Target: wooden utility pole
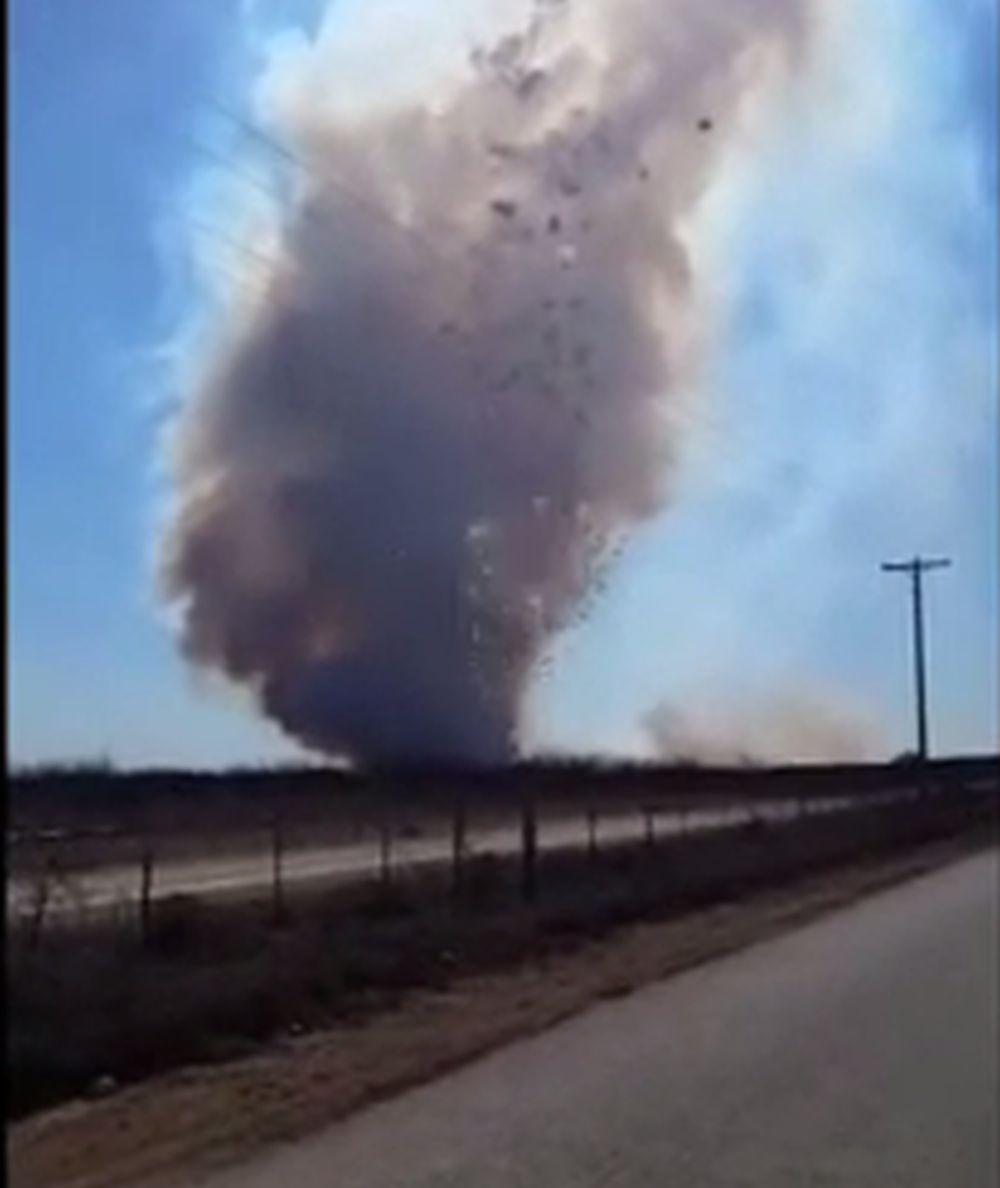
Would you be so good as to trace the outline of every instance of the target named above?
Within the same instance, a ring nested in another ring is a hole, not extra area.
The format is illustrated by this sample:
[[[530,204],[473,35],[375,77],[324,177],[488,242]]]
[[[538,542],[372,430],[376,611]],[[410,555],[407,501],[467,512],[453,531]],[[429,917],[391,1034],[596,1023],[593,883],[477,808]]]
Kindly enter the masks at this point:
[[[883,571],[907,573],[910,579],[912,617],[917,757],[922,767],[926,763],[929,752],[929,738],[927,718],[927,694],[922,580],[924,572],[949,567],[952,562],[947,558],[924,558],[917,556],[908,561],[883,562],[881,567]]]

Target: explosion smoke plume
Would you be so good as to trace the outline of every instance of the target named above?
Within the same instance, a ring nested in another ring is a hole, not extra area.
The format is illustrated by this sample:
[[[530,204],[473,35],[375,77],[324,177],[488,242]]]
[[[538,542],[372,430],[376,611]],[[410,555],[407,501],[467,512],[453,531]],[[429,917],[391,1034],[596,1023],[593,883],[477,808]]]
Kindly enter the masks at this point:
[[[251,688],[266,713],[309,747],[366,761],[426,757],[503,761],[516,748],[520,698],[546,641],[579,605],[617,538],[665,499],[678,430],[677,401],[697,351],[694,290],[681,231],[746,100],[800,44],[802,10],[793,0],[627,0],[581,3],[536,0],[520,29],[475,54],[422,101],[346,114],[305,83],[285,106],[279,135],[303,168],[299,192],[283,219],[275,262],[259,299],[233,313],[204,377],[183,410],[175,440],[176,502],[161,552],[163,588],[179,610],[188,658]]]

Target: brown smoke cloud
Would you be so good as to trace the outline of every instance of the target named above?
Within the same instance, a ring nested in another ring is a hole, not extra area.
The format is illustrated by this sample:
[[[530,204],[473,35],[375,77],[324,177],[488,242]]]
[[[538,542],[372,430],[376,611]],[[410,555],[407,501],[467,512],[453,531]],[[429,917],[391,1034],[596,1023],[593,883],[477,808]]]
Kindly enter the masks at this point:
[[[698,352],[695,289],[682,232],[747,101],[801,46],[803,6],[790,0],[621,0],[572,4],[538,0],[518,31],[479,51],[423,102],[344,115],[305,83],[285,105],[277,134],[302,167],[300,192],[283,218],[274,262],[256,300],[236,306],[177,425],[173,446],[174,504],[159,556],[163,589],[178,612],[187,657],[254,691],[264,712],[306,746],[363,761],[429,757],[502,762],[516,750],[521,697],[547,639],[568,621],[621,534],[663,505],[678,442],[681,394]]]

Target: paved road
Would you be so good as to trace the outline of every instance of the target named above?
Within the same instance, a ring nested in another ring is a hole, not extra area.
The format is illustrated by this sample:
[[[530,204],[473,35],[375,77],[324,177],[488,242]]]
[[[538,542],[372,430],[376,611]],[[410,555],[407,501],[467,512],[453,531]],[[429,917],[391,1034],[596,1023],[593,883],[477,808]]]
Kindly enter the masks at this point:
[[[597,1009],[530,1041],[523,1042],[244,1169],[210,1181],[210,1188],[340,1188],[508,1188],[842,1188],[997,1188],[998,1119],[997,931],[1000,866],[996,852],[974,858],[877,896],[800,930]]]
[[[208,896],[247,894],[267,889],[273,877],[271,854],[264,845],[256,854],[218,855],[194,859],[176,859],[156,865],[152,892],[155,899],[177,894]],[[374,877],[379,867],[378,841],[357,844],[296,848],[285,853],[282,876],[286,883],[323,882],[332,884]],[[127,865],[107,865],[80,871],[65,885],[54,885],[48,911],[50,915],[104,909],[138,898],[140,881],[138,861]],[[655,831],[662,836],[683,829],[692,831],[719,828],[747,818],[747,805],[739,805],[685,813],[657,813]],[[450,860],[451,840],[447,834],[416,839],[393,840],[393,865],[400,866],[439,864]],[[539,847],[547,851],[581,848],[588,843],[583,813],[576,819],[542,822],[539,832]],[[504,855],[517,852],[522,842],[519,827],[515,824],[470,833],[471,852]],[[637,811],[624,816],[600,818],[598,829],[599,841],[605,844],[643,837],[646,823]],[[31,880],[16,876],[8,884],[8,912],[13,916],[30,911],[36,890]],[[758,804],[755,810],[775,819],[798,811],[795,801]],[[847,799],[832,799],[814,802],[813,811],[831,811],[851,804]]]

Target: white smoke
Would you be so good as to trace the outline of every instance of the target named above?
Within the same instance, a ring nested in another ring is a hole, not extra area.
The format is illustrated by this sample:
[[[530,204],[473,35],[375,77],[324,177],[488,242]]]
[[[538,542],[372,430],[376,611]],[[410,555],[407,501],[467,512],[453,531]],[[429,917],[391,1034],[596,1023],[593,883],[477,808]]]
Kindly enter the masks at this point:
[[[747,762],[758,764],[860,762],[874,759],[883,749],[883,739],[877,722],[854,703],[836,699],[829,692],[803,688],[763,692],[741,703],[729,696],[715,702],[693,700],[680,707],[660,706],[649,715],[646,728],[657,759],[725,765]]]

